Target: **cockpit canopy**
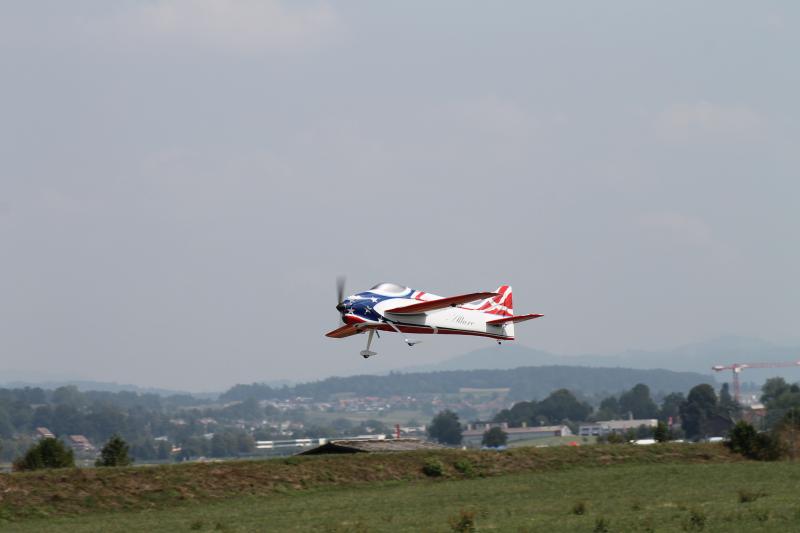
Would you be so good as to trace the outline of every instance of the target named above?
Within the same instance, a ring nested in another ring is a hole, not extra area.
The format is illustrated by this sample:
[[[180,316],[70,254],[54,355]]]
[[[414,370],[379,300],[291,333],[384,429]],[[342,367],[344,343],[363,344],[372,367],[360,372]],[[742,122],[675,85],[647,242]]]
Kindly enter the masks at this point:
[[[402,294],[406,292],[407,288],[403,286],[397,284],[384,282],[385,283],[380,283],[371,288],[369,292],[374,292],[390,294]]]

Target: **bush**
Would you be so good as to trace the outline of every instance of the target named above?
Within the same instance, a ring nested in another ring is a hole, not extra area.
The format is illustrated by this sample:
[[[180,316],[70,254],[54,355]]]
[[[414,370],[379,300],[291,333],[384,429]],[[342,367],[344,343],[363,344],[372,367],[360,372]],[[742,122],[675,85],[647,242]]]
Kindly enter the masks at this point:
[[[755,441],[757,436],[757,432],[753,426],[744,421],[738,421],[729,433],[729,439],[726,444],[731,451],[747,456],[751,456],[755,447]]]
[[[440,477],[444,475],[444,466],[442,462],[438,459],[434,458],[427,458],[424,463],[422,470],[424,474],[430,477]]]
[[[756,460],[771,461],[779,459],[782,453],[779,439],[768,433],[758,433],[753,426],[744,421],[739,421],[731,430],[729,434],[729,440],[725,443],[733,452],[738,453],[748,458]]]
[[[113,435],[101,450],[101,456],[95,461],[95,466],[102,467],[109,467],[128,466],[133,462],[129,455],[129,446],[122,438],[117,435]]]
[[[578,501],[573,505],[572,509],[572,513],[576,515],[582,515],[586,514],[587,510],[587,506],[585,502],[583,501]]]
[[[14,461],[13,468],[16,471],[21,471],[34,470],[48,468],[66,468],[75,466],[73,450],[66,447],[61,441],[54,438],[46,438],[29,448],[25,455]]]
[[[454,468],[459,472],[466,476],[471,477],[475,475],[474,467],[471,461],[465,458],[457,460],[454,464]]]

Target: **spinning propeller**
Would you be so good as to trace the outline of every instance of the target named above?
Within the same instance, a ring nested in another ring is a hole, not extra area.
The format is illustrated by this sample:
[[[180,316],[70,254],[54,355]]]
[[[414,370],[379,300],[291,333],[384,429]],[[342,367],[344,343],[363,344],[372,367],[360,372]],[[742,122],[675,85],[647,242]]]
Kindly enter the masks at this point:
[[[336,280],[337,298],[337,302],[336,309],[340,313],[340,317],[343,323],[343,316],[345,312],[346,308],[344,302],[345,284],[346,278],[343,276],[338,276]]]

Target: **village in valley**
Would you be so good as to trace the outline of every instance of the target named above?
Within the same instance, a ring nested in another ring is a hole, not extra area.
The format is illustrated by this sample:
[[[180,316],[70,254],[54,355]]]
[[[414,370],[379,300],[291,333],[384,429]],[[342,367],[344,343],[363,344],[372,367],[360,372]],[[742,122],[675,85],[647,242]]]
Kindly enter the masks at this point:
[[[323,398],[292,396],[291,391],[281,390],[279,397],[256,399],[255,388],[235,388],[213,400],[186,396],[160,397],[154,394],[83,392],[70,385],[51,391],[33,389],[5,390],[7,397],[36,397],[41,403],[25,406],[20,400],[5,405],[8,420],[26,420],[29,429],[8,427],[2,441],[7,470],[16,454],[33,442],[47,438],[60,438],[73,450],[79,463],[92,464],[109,434],[120,434],[131,444],[131,454],[137,464],[212,460],[221,458],[290,455],[337,440],[386,441],[394,439],[410,439],[471,448],[487,448],[487,433],[501,435],[501,442],[489,442],[489,447],[587,445],[617,439],[648,444],[662,425],[672,441],[687,438],[682,416],[690,412],[686,393],[653,393],[641,383],[616,395],[581,397],[565,389],[554,391],[538,401],[513,401],[510,387],[460,387],[448,394],[429,393],[383,396],[336,391]],[[756,401],[758,394],[746,394],[739,403],[732,397],[727,383],[717,391],[708,385],[698,385],[691,390],[705,387],[713,392],[715,405],[703,418],[702,427],[694,427],[688,435],[692,440],[722,438],[737,420],[743,418],[762,427],[767,417],[766,407]],[[457,439],[439,437],[431,426],[444,414],[454,417],[460,429]],[[225,398],[241,396],[241,389],[254,394],[243,399]]]

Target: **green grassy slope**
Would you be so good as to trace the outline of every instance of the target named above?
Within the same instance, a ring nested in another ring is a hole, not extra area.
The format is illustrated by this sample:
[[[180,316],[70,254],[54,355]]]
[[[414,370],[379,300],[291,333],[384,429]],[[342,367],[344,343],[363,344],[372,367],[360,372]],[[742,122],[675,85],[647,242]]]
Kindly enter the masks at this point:
[[[711,463],[742,461],[740,456],[732,455],[722,445],[688,445],[675,444],[643,447],[626,445],[542,448],[519,448],[503,452],[447,450],[391,454],[370,454],[298,457],[255,461],[235,461],[111,469],[69,469],[0,475],[0,519],[40,515],[78,514],[106,509],[138,509],[157,508],[192,501],[205,501],[236,496],[265,494],[332,486],[349,486],[372,482],[424,480],[423,465],[428,458],[435,457],[444,465],[444,478],[460,478],[526,472],[549,471],[580,466],[602,466],[614,464],[687,463]],[[469,462],[469,468],[456,468],[459,461]]]
[[[216,531],[445,532],[464,516],[473,516],[479,531],[539,532],[543,531],[578,532],[604,531],[601,522],[611,532],[654,531],[698,531],[713,532],[800,531],[800,506],[796,489],[800,480],[800,465],[793,463],[738,463],[696,464],[642,463],[598,468],[584,467],[462,480],[384,482],[255,496],[239,496],[211,503],[190,503],[158,510],[106,512],[50,519],[33,519],[5,524],[3,530],[19,532],[92,531]]]

